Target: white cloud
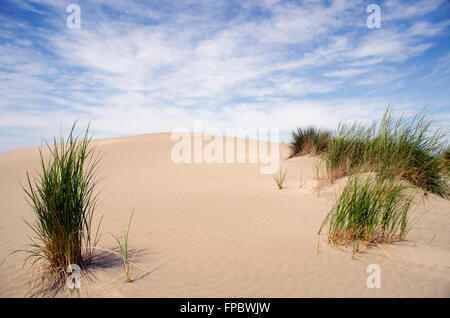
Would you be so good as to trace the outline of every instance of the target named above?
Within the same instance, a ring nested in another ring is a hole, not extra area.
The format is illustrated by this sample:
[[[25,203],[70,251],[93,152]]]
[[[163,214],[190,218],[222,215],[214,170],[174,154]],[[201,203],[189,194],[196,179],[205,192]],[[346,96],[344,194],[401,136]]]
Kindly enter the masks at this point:
[[[335,77],[348,78],[360,75],[369,71],[368,69],[342,69],[344,70],[340,70],[324,73],[324,76],[331,77]]]
[[[386,15],[382,12],[382,21],[419,16],[419,20],[409,26],[397,25],[369,31],[365,29],[365,1],[334,1],[330,5],[325,1],[304,1],[301,6],[291,2],[271,1],[252,1],[244,3],[234,15],[223,17],[231,5],[229,1],[176,2],[163,2],[159,10],[142,2],[120,1],[80,2],[82,13],[82,28],[78,30],[65,28],[65,7],[61,1],[43,1],[61,15],[49,15],[27,2],[21,7],[45,15],[49,29],[33,28],[28,21],[18,24],[11,18],[0,18],[0,26],[6,37],[8,30],[28,31],[0,48],[3,68],[0,72],[0,112],[0,131],[15,128],[39,129],[46,134],[54,132],[55,121],[69,126],[77,116],[85,123],[90,121],[101,136],[143,133],[153,131],[166,131],[188,124],[195,119],[203,119],[220,127],[270,126],[289,129],[308,122],[332,126],[349,114],[355,117],[368,118],[378,113],[390,101],[385,98],[370,99],[333,96],[322,100],[313,98],[339,92],[348,86],[348,79],[358,78],[357,85],[376,85],[380,83],[399,82],[412,72],[399,72],[392,66],[379,68],[386,63],[400,63],[425,53],[434,43],[430,38],[443,32],[448,25],[447,21],[435,23],[424,16],[439,7],[440,1],[419,2],[400,14],[395,11],[403,6],[398,2],[386,3]],[[266,15],[254,16],[255,7],[262,7]],[[199,11],[192,11],[189,6],[198,6]],[[116,12],[111,17],[105,9]]]
[[[428,14],[436,10],[445,3],[445,0],[428,0],[410,1],[392,0],[388,0],[383,3],[382,10],[382,21],[388,21],[410,19],[423,16]],[[386,12],[383,10],[386,9]]]

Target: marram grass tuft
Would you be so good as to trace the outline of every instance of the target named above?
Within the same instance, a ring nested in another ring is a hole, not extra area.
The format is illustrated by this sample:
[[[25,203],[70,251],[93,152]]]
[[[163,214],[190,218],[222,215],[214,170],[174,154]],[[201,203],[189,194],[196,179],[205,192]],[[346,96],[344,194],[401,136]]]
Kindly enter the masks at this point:
[[[374,243],[390,243],[397,240],[403,240],[409,230],[408,219],[408,215],[412,202],[412,196],[405,193],[408,187],[395,181],[393,178],[385,178],[371,174],[364,176],[357,174],[350,177],[341,194],[329,213],[324,220],[319,230],[318,235],[328,224],[328,242],[333,245],[344,245],[353,244],[354,248],[354,253],[358,251],[361,243],[368,246]]]
[[[61,138],[59,142],[54,138],[54,145],[46,144],[50,154],[49,160],[45,161],[42,145],[40,149],[41,173],[32,181],[27,171],[27,187],[23,187],[34,216],[34,222],[26,222],[36,235],[32,240],[31,249],[26,251],[30,254],[25,258],[25,263],[33,258],[33,264],[40,260],[44,260],[60,282],[65,282],[66,270],[69,264],[75,264],[83,268],[92,262],[93,256],[93,250],[99,239],[98,232],[101,220],[98,225],[94,236],[93,229],[93,219],[96,200],[97,169],[100,158],[94,154],[90,145],[91,139],[88,135],[88,128],[83,136],[74,136],[75,122],[67,139]]]
[[[432,121],[427,119],[424,112],[420,113],[411,120],[407,120],[402,117],[393,119],[388,108],[380,122],[375,123],[368,127],[356,123],[352,125],[340,125],[336,134],[329,141],[327,149],[324,155],[331,178],[336,178],[351,174],[357,171],[375,172],[387,176],[394,176],[407,181],[415,186],[445,198],[449,198],[449,191],[443,156],[445,141],[445,133],[439,129],[431,131]]]
[[[319,155],[323,153],[326,149],[330,138],[332,134],[331,131],[310,126],[305,128],[297,128],[297,130],[292,132],[291,141],[289,147],[291,151],[291,158],[296,156],[309,154],[314,155]]]

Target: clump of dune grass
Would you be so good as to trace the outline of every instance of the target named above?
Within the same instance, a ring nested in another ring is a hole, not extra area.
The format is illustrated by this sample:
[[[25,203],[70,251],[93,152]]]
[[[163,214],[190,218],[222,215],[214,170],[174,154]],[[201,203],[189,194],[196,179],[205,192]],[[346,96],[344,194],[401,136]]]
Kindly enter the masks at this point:
[[[112,234],[112,235],[117,242],[119,246],[120,250],[120,253],[125,273],[127,282],[129,283],[131,282],[131,278],[129,262],[128,251],[128,243],[129,233],[132,217],[134,212],[133,212],[130,217],[129,221],[128,226],[123,232],[123,237],[121,238],[117,235],[116,234]]]
[[[289,146],[291,151],[290,157],[295,157],[295,156],[311,154],[312,155],[320,155],[326,150],[328,142],[332,135],[331,131],[324,129],[317,128],[313,126],[311,126],[304,128],[297,128],[297,130],[292,132],[292,139]]]
[[[58,143],[55,137],[53,145],[46,144],[50,155],[48,160],[44,159],[43,146],[40,150],[41,173],[32,181],[27,171],[27,186],[23,187],[27,200],[33,211],[34,222],[25,221],[35,234],[32,240],[31,249],[24,251],[30,254],[26,258],[24,264],[31,260],[33,265],[39,260],[44,262],[55,276],[50,279],[56,279],[60,283],[64,283],[67,275],[66,268],[72,263],[84,268],[93,261],[93,250],[99,239],[100,220],[94,236],[93,229],[93,219],[97,195],[94,191],[97,184],[97,168],[100,161],[99,157],[94,155],[93,150],[90,145],[91,139],[88,135],[88,127],[83,135],[74,137],[75,122],[66,140],[62,136]]]
[[[397,119],[393,119],[389,107],[378,124],[377,121],[368,127],[357,123],[350,125],[340,124],[336,135],[329,139],[327,150],[324,156],[331,179],[351,174],[362,170],[374,172],[388,176],[396,176],[409,182],[413,185],[446,198],[450,195],[445,174],[442,156],[444,149],[445,134],[439,129],[431,133],[432,121],[426,118],[426,114],[423,111],[410,120],[406,120],[403,116]]]
[[[360,244],[367,246],[376,243],[390,243],[394,241],[403,240],[409,230],[408,215],[412,202],[412,196],[405,193],[408,186],[395,181],[393,178],[385,178],[371,174],[364,176],[356,174],[350,177],[340,196],[324,220],[319,230],[318,235],[328,224],[328,242],[333,245],[344,245],[353,244],[353,254],[359,251]]]
[[[285,181],[287,173],[287,171],[283,171],[283,170],[284,169],[280,168],[279,172],[271,176],[277,185],[280,190],[284,188],[285,186]]]
[[[443,154],[444,168],[448,178],[450,174],[450,148],[447,148],[444,152]]]
[[[444,152],[443,156],[444,160],[449,161],[450,161],[450,148],[447,148]]]

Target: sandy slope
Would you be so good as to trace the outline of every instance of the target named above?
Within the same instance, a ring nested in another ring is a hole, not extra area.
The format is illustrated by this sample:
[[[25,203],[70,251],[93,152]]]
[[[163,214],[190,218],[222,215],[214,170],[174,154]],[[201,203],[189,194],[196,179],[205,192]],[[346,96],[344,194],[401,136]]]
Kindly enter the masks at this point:
[[[134,206],[135,213],[130,236],[130,246],[135,266],[132,270],[133,283],[126,285],[120,261],[108,252],[100,251],[96,266],[90,269],[96,280],[92,285],[83,281],[82,296],[119,297],[417,297],[450,297],[450,203],[430,195],[425,199],[419,198],[415,208],[416,215],[428,211],[418,222],[406,242],[370,249],[351,261],[349,251],[336,250],[326,244],[325,236],[320,238],[320,248],[317,254],[317,231],[324,217],[333,204],[342,182],[324,187],[318,194],[312,172],[314,158],[295,158],[282,163],[288,170],[288,190],[277,190],[271,176],[259,174],[259,164],[172,164],[169,154],[174,143],[168,134],[152,134],[125,138],[96,141],[97,148],[105,154],[101,171],[104,178],[97,213],[105,215],[102,228],[103,236],[99,246],[108,250],[117,248],[108,232],[119,232],[125,225]],[[25,201],[19,181],[25,181],[25,170],[33,171],[39,167],[38,150],[34,147],[0,154],[0,259],[4,258],[13,250],[26,247],[29,232],[21,217],[30,217],[30,210]],[[0,297],[24,296],[29,292],[31,272],[21,268],[24,255],[15,254],[6,260],[0,268]],[[373,263],[381,265],[381,289],[369,289],[366,285],[366,267]],[[287,154],[287,146],[281,145],[283,156]],[[299,188],[300,177],[303,181]]]

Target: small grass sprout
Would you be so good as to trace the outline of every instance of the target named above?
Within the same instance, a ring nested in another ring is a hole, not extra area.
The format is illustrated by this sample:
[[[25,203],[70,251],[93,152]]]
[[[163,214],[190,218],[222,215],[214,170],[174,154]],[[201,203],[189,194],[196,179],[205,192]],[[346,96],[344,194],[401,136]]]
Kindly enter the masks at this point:
[[[285,186],[285,181],[287,173],[287,171],[283,171],[282,167],[281,167],[278,173],[274,174],[272,177],[275,182],[280,190],[284,188]]]
[[[123,231],[123,236],[122,238],[115,234],[111,234],[114,238],[118,244],[120,249],[120,253],[124,269],[126,276],[126,280],[129,284],[131,282],[130,263],[129,264],[128,246],[129,232],[134,211],[133,211],[130,217],[127,228]]]

